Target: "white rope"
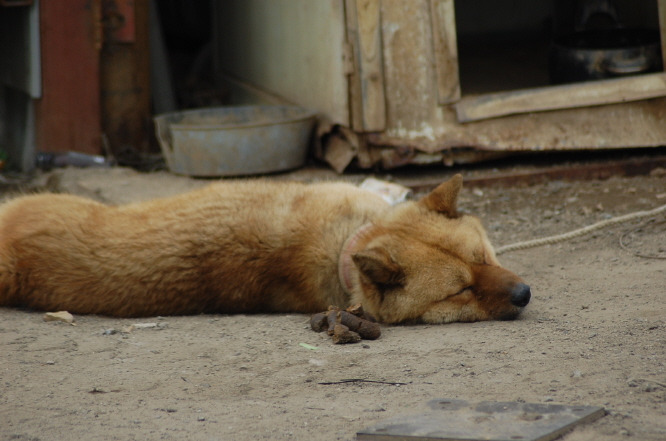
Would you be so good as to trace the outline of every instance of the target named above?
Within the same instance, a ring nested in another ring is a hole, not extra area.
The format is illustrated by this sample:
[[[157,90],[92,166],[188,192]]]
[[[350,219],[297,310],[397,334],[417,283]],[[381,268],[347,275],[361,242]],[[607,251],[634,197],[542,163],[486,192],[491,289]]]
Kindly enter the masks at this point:
[[[636,212],[621,216],[605,220],[599,222],[570,232],[543,238],[520,242],[500,247],[496,251],[497,255],[513,251],[537,247],[550,244],[553,244],[569,240],[609,226],[634,220],[656,215],[662,212],[666,211],[666,204],[652,210]]]

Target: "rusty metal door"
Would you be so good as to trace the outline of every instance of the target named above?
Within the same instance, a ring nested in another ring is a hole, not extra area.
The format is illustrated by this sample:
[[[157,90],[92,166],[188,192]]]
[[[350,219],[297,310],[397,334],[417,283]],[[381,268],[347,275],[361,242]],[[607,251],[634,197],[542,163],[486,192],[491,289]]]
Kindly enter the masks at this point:
[[[35,111],[36,119],[36,144],[42,151],[55,151],[74,150],[90,153],[99,153],[101,149],[100,82],[100,60],[101,38],[99,25],[100,21],[100,0],[49,0],[39,2],[40,11],[40,29],[42,88],[42,97],[36,101]]]

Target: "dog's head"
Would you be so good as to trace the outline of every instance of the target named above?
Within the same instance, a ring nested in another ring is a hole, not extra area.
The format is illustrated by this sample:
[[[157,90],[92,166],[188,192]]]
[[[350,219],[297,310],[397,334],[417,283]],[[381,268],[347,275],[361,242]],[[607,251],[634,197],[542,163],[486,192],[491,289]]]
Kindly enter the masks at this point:
[[[459,214],[456,207],[458,194],[462,186],[462,176],[456,175],[419,201],[403,203],[397,206],[382,220],[366,226],[350,239],[341,258],[341,274],[346,272],[347,284],[355,302],[359,302],[380,321],[386,323],[416,322],[441,323],[516,318],[528,303],[531,296],[530,288],[516,275],[500,266],[493,249],[479,220],[472,216]]]

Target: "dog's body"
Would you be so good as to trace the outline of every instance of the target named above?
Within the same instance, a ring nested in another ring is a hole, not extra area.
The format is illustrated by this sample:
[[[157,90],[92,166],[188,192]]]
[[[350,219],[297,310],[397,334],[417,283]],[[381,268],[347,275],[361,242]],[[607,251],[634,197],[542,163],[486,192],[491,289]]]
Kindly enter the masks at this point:
[[[0,206],[0,306],[22,306],[36,309],[122,316],[141,316],[208,313],[287,312],[314,312],[324,310],[331,304],[341,306],[358,303],[382,322],[426,321],[435,323],[516,317],[530,299],[529,289],[517,276],[500,267],[479,221],[470,216],[458,216],[455,206],[462,179],[456,176],[420,201],[403,203],[392,208],[377,195],[344,183],[299,184],[264,181],[222,182],[180,196],[115,207],[75,196],[47,194],[19,197]]]

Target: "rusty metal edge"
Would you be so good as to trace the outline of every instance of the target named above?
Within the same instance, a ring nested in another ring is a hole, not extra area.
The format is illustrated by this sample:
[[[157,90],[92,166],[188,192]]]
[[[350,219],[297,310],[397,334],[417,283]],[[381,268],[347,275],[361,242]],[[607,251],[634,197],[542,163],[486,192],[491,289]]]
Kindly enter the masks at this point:
[[[593,164],[586,164],[544,168],[523,172],[500,173],[484,176],[465,178],[464,187],[480,187],[497,186],[504,187],[527,186],[554,180],[576,181],[593,180],[603,180],[617,176],[628,177],[646,175],[657,168],[666,168],[666,155],[645,158],[622,160]],[[437,186],[442,180],[429,179],[422,180],[414,179],[399,182],[416,192],[428,191]]]

